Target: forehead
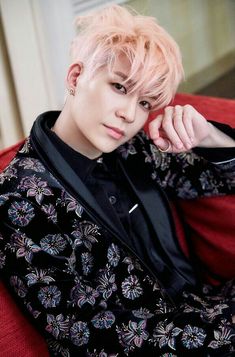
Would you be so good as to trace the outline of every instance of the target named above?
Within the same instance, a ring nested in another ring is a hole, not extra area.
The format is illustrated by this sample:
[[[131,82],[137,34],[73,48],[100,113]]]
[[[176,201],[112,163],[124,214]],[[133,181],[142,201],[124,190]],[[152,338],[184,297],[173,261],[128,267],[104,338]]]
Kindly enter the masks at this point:
[[[123,72],[127,75],[130,71],[131,69],[131,65],[130,60],[123,54],[116,57],[113,63],[112,70],[115,71]]]
[[[113,76],[117,77],[117,79],[124,81],[128,80],[130,76],[131,72],[131,64],[129,60],[124,56],[119,56],[115,58],[113,62],[107,64],[105,67],[110,75],[113,77]]]

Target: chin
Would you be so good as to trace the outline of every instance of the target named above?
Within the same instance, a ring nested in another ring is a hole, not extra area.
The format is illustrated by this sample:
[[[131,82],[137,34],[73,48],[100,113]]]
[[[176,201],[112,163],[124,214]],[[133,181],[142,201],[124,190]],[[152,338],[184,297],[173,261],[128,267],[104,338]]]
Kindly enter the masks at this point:
[[[102,151],[102,153],[107,153],[105,154],[109,153],[114,152],[112,151],[116,150],[117,147],[112,147],[114,148],[104,148]]]
[[[104,144],[102,145],[98,148],[97,149],[103,153],[110,153],[117,149],[121,144],[119,145],[115,145],[111,144],[110,146],[109,142],[107,145],[107,142],[104,146]]]

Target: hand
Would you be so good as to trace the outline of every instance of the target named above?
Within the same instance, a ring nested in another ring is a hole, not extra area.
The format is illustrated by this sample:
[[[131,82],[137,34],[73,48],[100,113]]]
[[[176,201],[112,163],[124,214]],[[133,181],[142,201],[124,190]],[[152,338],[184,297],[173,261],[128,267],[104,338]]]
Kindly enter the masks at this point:
[[[206,142],[210,135],[211,130],[213,126],[199,113],[190,105],[181,106],[177,104],[175,107],[171,106],[166,107],[163,114],[157,116],[149,125],[149,129],[150,137],[159,149],[168,152],[177,153],[189,150],[196,146],[207,146]]]

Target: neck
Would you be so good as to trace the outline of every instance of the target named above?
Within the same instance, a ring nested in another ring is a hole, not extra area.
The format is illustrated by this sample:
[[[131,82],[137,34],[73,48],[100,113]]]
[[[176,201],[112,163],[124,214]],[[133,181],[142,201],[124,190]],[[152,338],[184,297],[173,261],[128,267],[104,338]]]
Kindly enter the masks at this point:
[[[51,130],[56,133],[57,136],[74,150],[91,159],[95,159],[99,157],[102,153],[91,146],[87,139],[84,138],[77,125],[75,121],[72,117],[68,111],[65,106],[60,114]]]

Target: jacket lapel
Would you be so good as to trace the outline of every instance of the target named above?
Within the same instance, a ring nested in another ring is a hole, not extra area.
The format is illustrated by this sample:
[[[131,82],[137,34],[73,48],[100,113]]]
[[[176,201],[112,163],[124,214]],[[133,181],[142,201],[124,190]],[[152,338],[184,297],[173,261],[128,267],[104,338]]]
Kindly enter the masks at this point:
[[[80,203],[92,217],[97,217],[97,224],[104,226],[110,230],[123,241],[123,237],[127,234],[120,222],[111,210],[104,211],[97,202],[91,193],[63,157],[50,140],[42,129],[40,121],[36,120],[32,129],[31,134],[33,146],[41,160],[49,170],[52,166],[58,175],[57,179],[61,181],[66,190],[73,196],[80,201]]]

